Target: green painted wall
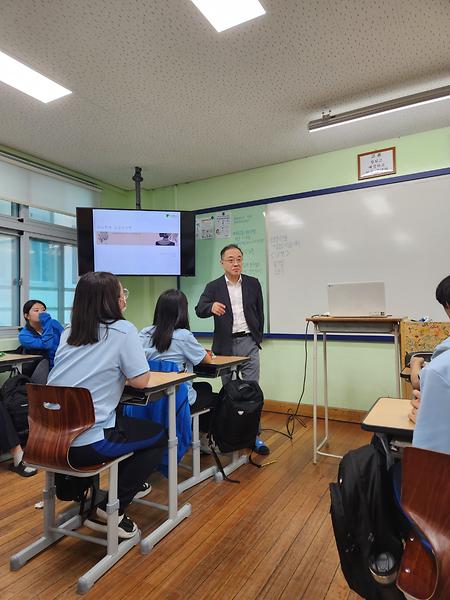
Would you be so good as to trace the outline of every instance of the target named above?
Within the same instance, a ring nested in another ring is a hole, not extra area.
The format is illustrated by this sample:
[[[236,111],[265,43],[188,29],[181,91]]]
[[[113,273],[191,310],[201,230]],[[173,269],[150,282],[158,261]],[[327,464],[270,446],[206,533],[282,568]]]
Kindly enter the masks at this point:
[[[450,166],[450,127],[419,134],[375,142],[370,144],[260,168],[231,174],[200,181],[151,190],[142,190],[142,208],[193,210],[353,183],[357,181],[357,153],[395,145],[397,149],[397,174],[400,175]],[[367,409],[379,395],[395,395],[394,352],[392,344],[330,342],[328,354],[330,405],[343,407]],[[261,354],[262,368],[261,384],[268,399],[296,402],[300,394],[303,373],[304,347],[302,341],[266,340]],[[127,277],[122,280],[131,293],[128,303],[127,318],[141,328],[151,322],[155,301],[162,290],[176,286],[176,279],[172,277],[139,278]],[[122,190],[96,181],[103,188],[102,207],[134,207],[135,199],[134,192]],[[311,344],[308,344],[309,356],[308,376],[304,403],[311,403]],[[12,340],[1,340],[0,348],[10,348]],[[200,340],[209,347],[211,339]]]
[[[357,154],[379,148],[397,146],[397,174],[402,175],[450,166],[450,127],[414,135],[391,139],[283,163],[194,182],[142,192],[142,204],[143,208],[193,210],[353,183],[357,182]],[[329,388],[331,406],[368,409],[379,395],[395,395],[394,354],[393,344],[332,342],[328,344]],[[266,398],[281,401],[296,402],[300,394],[303,373],[304,347],[302,341],[266,340],[261,354],[262,370],[261,382]],[[176,279],[158,277],[146,283],[126,280],[126,285],[132,290],[127,317],[140,327],[150,323],[155,301],[162,290],[176,285]],[[311,374],[312,348],[308,343],[309,357],[308,375],[304,403],[311,403],[312,378]],[[127,206],[134,206],[134,193],[130,191]],[[211,339],[200,340],[209,347]]]

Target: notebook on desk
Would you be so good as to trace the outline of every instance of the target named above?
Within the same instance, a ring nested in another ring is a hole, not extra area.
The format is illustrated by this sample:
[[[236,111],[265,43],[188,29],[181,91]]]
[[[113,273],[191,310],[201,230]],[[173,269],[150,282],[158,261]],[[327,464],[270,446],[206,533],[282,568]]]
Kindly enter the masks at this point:
[[[355,282],[353,283],[329,283],[327,287],[328,289],[328,299],[330,316],[335,317],[376,317],[385,316],[385,287],[384,282]]]

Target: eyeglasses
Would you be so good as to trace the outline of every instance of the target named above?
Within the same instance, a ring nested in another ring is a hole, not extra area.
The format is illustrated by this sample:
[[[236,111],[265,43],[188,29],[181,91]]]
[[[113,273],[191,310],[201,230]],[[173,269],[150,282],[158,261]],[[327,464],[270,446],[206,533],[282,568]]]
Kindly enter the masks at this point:
[[[224,262],[230,264],[241,264],[242,262],[242,258],[234,258],[236,259],[231,258],[230,259],[226,259],[221,262]]]
[[[127,288],[123,288],[123,296],[125,300],[127,300],[129,296],[129,290]]]

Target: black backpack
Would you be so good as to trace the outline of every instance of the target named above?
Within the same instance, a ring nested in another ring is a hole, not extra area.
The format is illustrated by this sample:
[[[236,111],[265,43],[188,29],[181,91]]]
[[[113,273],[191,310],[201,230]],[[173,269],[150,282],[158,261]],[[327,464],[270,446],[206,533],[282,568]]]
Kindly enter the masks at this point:
[[[24,375],[20,374],[8,378],[4,383],[1,389],[1,396],[6,409],[10,416],[15,429],[17,431],[21,444],[26,444],[29,429],[28,422],[28,401],[26,387],[27,383],[30,383],[30,378]]]
[[[257,381],[245,381],[237,379],[229,382],[223,386],[219,393],[218,400],[212,412],[211,421],[211,435],[221,452],[230,452],[246,448],[253,449],[258,432],[261,413],[264,401],[262,391]]]
[[[335,538],[343,574],[350,588],[367,600],[380,600],[385,597],[394,598],[404,597],[393,585],[388,588],[375,581],[369,568],[370,560],[385,553],[389,553],[398,566],[403,548],[397,519],[391,480],[387,469],[385,452],[371,444],[349,452],[343,458],[339,466],[337,483],[330,484],[331,504],[330,510]]]
[[[94,508],[99,491],[99,475],[84,477],[77,477],[60,473],[55,473],[55,481],[56,495],[59,500],[66,501],[72,501],[80,503],[80,509],[79,514],[82,515],[84,511],[86,502],[91,491],[89,509]]]
[[[218,399],[211,413],[209,433],[210,445],[217,464],[224,478],[229,481],[238,482],[228,478],[225,474],[212,444],[212,439],[221,452],[230,452],[246,448],[253,449],[259,429],[260,418],[264,400],[262,391],[257,381],[245,381],[237,379],[225,384],[219,392]]]

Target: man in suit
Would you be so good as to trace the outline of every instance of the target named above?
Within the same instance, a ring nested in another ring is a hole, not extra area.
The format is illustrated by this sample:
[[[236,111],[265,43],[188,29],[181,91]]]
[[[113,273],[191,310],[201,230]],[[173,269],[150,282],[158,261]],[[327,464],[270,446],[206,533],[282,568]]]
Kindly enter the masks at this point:
[[[196,313],[199,318],[205,318],[214,317],[214,333],[212,349],[216,355],[250,356],[250,360],[242,366],[241,373],[243,379],[259,381],[260,365],[259,352],[263,336],[264,317],[262,292],[259,279],[242,274],[243,260],[243,252],[237,245],[231,244],[222,249],[220,256],[224,275],[213,281],[208,283],[195,308]],[[270,450],[261,439],[257,437],[255,449],[259,454],[269,454]],[[221,378],[224,384],[228,379]]]

